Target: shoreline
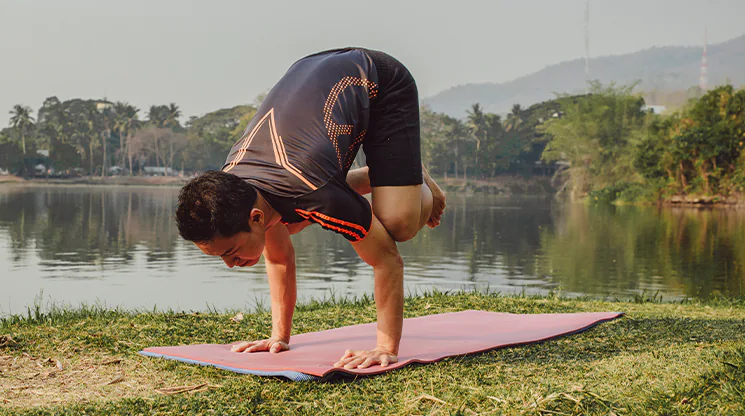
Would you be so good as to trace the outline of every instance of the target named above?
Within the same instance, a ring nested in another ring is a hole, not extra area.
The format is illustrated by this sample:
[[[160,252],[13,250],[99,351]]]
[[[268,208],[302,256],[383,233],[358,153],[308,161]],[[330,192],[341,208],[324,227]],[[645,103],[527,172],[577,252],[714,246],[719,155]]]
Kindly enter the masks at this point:
[[[536,176],[528,179],[518,176],[500,176],[489,180],[467,179],[447,177],[436,177],[435,179],[445,192],[457,194],[487,194],[510,197],[515,196],[556,197],[556,192],[551,186],[549,177]],[[192,177],[134,176],[82,177],[61,179],[57,178],[36,178],[26,179],[10,175],[2,175],[0,179],[0,186],[127,186],[166,187],[181,187],[189,181]],[[656,206],[670,208],[688,208],[741,209],[745,208],[745,196],[741,195],[732,196],[712,195],[675,195],[667,199],[655,202],[634,203],[615,202],[611,205],[622,206]],[[578,203],[593,203],[586,197],[576,201]]]
[[[5,185],[39,186],[78,185],[105,186],[142,186],[165,187],[172,187],[183,186],[191,178],[183,177],[142,176],[131,176],[87,177],[67,178],[63,179],[59,178],[35,178],[27,179],[11,176],[0,176],[0,186]]]

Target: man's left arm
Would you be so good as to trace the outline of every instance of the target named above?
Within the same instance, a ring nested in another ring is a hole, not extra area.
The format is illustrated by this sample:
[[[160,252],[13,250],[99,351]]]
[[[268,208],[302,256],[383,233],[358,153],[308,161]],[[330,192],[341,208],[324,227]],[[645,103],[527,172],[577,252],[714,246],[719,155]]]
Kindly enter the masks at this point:
[[[344,355],[335,365],[336,367],[355,368],[366,368],[372,365],[379,364],[383,366],[396,362],[402,332],[404,295],[403,280],[403,261],[399,253],[395,242],[379,220],[373,215],[370,230],[364,239],[358,242],[352,243],[353,247],[363,261],[373,267],[374,273],[375,298],[377,309],[377,346],[372,350],[347,350]]]

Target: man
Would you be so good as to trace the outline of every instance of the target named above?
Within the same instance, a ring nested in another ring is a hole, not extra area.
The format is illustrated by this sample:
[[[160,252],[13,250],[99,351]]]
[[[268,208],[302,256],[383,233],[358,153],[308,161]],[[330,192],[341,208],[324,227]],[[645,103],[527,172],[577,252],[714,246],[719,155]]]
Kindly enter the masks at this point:
[[[193,242],[206,254],[221,257],[228,267],[254,265],[264,255],[270,290],[272,317],[272,336],[267,340],[243,342],[232,347],[235,352],[269,351],[276,353],[289,348],[292,320],[296,298],[296,275],[294,251],[290,236],[312,223],[340,234],[349,240],[361,259],[373,267],[377,316],[377,345],[370,350],[346,352],[335,365],[347,368],[363,368],[396,362],[403,324],[403,262],[395,244],[413,238],[424,225],[438,226],[445,206],[445,195],[421,166],[420,152],[418,92],[413,77],[399,61],[381,52],[357,48],[346,48],[317,53],[296,61],[265,98],[241,139],[233,146],[221,172],[207,172],[189,182],[180,192],[176,216],[181,237]],[[360,145],[364,149],[367,167],[349,171]],[[362,196],[371,192],[372,205]]]

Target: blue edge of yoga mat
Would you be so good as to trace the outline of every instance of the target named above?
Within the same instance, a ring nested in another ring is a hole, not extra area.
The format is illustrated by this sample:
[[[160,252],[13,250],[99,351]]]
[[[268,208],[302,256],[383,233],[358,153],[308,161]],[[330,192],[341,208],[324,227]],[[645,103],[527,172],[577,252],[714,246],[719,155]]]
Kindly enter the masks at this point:
[[[326,378],[295,371],[277,371],[271,372],[241,369],[234,367],[221,365],[178,357],[173,357],[163,354],[140,351],[138,353],[144,356],[169,359],[191,364],[195,364],[203,366],[210,366],[242,374],[246,374],[262,376],[284,377],[292,381],[317,381]],[[566,336],[574,335],[590,329],[602,323],[610,321],[624,316],[624,312],[617,312],[619,316],[600,320],[578,330],[539,341],[513,345],[509,346],[496,347],[492,350],[517,346],[532,344],[536,344],[552,340]],[[327,377],[337,374],[332,372],[327,375]],[[359,378],[359,375],[354,376]]]

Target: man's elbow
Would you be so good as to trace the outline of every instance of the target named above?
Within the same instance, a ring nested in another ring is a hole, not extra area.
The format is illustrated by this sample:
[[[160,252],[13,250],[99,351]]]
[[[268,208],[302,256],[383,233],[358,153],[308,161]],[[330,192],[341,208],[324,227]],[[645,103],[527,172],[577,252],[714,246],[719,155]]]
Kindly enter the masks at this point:
[[[294,249],[291,245],[278,253],[265,253],[265,260],[269,263],[276,265],[287,266],[287,267],[295,265],[295,253]]]

